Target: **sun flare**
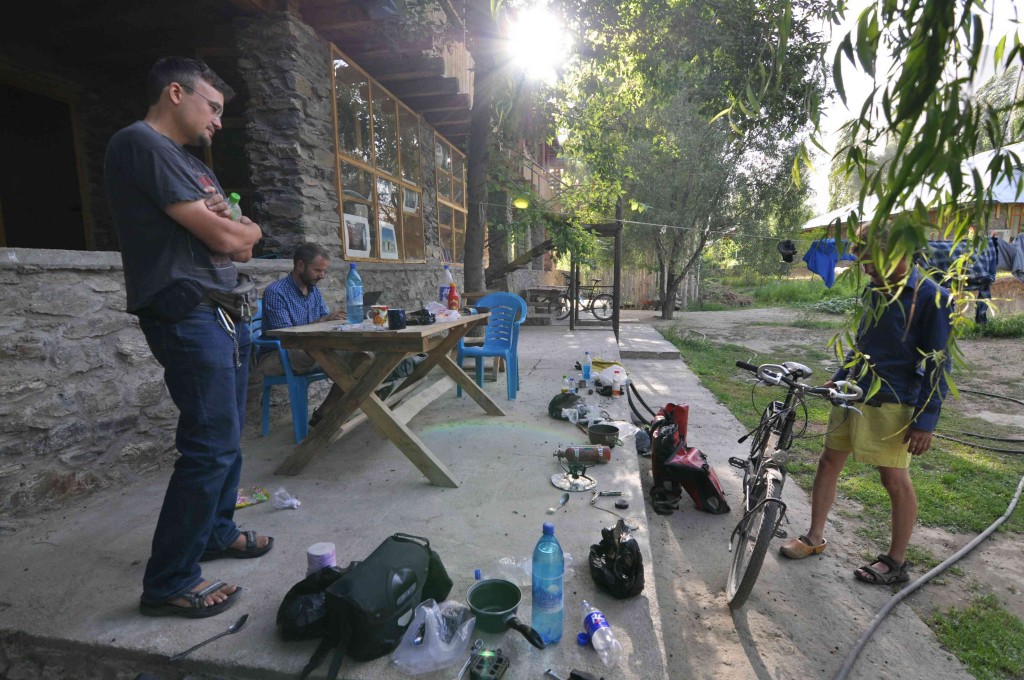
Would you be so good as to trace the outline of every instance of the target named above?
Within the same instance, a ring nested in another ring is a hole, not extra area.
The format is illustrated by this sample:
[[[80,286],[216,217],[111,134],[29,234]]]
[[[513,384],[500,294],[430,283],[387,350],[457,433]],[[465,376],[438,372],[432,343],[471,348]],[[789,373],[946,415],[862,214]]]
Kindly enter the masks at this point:
[[[557,68],[563,64],[568,57],[571,41],[561,18],[544,5],[536,5],[531,7],[520,9],[508,25],[507,48],[514,65],[529,78],[553,83],[557,78]]]

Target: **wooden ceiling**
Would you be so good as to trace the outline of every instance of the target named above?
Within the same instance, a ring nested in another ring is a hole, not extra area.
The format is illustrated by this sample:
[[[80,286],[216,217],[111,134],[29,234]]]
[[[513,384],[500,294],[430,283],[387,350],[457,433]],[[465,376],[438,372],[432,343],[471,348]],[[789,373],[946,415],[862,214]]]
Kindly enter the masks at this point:
[[[231,47],[225,43],[224,26],[240,16],[288,12],[312,27],[320,36],[331,42],[450,141],[464,149],[468,139],[470,105],[469,94],[461,92],[457,78],[444,76],[445,66],[441,56],[432,56],[432,45],[425,41],[396,40],[399,23],[393,0],[230,0],[212,3],[207,0],[179,0],[172,2],[54,0],[22,6],[19,20],[0,22],[0,56],[4,44],[29,45],[48,51],[54,59],[84,73],[98,68],[115,80],[135,84],[143,77],[155,58],[172,53],[189,54],[197,48],[212,48],[215,54]],[[462,36],[462,19],[449,0],[438,0],[438,14],[452,26],[452,34]]]
[[[446,77],[444,59],[434,54],[431,39],[399,40],[400,24],[394,0],[230,0],[241,10],[248,12],[261,11],[265,12],[286,10],[297,16],[325,39],[332,43],[451,142],[464,149],[468,139],[471,101],[468,93],[460,91],[459,81],[453,77]],[[463,33],[463,19],[450,0],[438,0],[438,16],[448,22],[455,36]]]

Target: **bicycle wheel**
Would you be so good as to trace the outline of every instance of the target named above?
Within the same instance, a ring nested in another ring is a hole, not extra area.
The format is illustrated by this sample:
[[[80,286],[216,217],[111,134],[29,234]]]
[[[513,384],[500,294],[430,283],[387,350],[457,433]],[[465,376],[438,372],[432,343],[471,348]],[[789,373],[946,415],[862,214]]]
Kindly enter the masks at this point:
[[[762,504],[743,521],[733,536],[731,544],[733,555],[727,583],[727,598],[730,608],[737,609],[744,605],[757,579],[771,539],[774,535],[780,509],[778,504],[770,501]],[[772,477],[766,477],[763,492],[756,499],[781,499],[782,482]]]
[[[563,320],[568,318],[571,309],[570,306],[570,301],[567,295],[563,293],[557,299],[553,300],[549,303],[549,313],[554,311],[556,320]]]
[[[611,319],[613,314],[614,306],[614,299],[612,295],[608,294],[599,294],[593,298],[591,305],[591,313],[598,319],[604,321]]]

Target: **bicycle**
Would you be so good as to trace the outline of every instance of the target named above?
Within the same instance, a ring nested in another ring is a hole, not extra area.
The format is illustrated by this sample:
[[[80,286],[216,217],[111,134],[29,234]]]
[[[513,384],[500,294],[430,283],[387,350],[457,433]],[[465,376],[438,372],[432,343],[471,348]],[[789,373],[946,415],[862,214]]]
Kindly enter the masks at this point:
[[[738,444],[753,436],[748,458],[730,457],[729,464],[743,471],[744,515],[731,533],[729,549],[733,556],[728,576],[726,593],[729,607],[737,610],[745,603],[757,579],[771,539],[779,534],[781,522],[785,518],[786,506],[781,497],[787,473],[788,452],[795,438],[793,433],[798,407],[803,406],[806,426],[806,406],[803,400],[806,395],[822,397],[835,405],[857,410],[848,403],[861,399],[863,392],[855,383],[840,381],[833,387],[816,387],[800,382],[812,374],[812,370],[803,364],[792,362],[755,366],[739,360],[735,365],[757,375],[757,384],[786,387],[787,391],[784,400],[775,400],[765,407],[757,427],[739,439]]]
[[[588,286],[578,286],[579,296],[578,300],[580,311],[590,311],[595,318],[604,321],[611,320],[614,308],[614,299],[612,295],[607,293],[597,293],[598,284],[602,279],[592,279],[593,283]],[[563,320],[567,318],[571,311],[570,283],[572,278],[569,274],[561,273],[566,281],[566,290],[550,303],[551,306],[557,305],[556,320]],[[584,293],[589,295],[588,299],[584,300]],[[552,311],[549,305],[549,312]]]

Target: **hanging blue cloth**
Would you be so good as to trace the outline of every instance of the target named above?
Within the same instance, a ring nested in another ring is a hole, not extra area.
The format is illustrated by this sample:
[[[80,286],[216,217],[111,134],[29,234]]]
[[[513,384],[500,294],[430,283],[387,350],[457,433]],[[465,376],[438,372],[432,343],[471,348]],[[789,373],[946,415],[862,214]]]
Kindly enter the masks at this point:
[[[839,260],[856,260],[855,256],[849,253],[848,242],[840,240],[839,244],[841,248],[837,248],[836,239],[832,238],[827,238],[813,241],[803,258],[810,271],[821,276],[827,288],[831,288],[835,281],[835,266]]]

